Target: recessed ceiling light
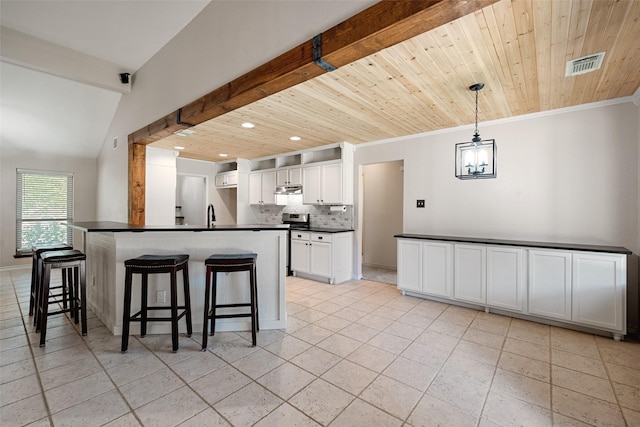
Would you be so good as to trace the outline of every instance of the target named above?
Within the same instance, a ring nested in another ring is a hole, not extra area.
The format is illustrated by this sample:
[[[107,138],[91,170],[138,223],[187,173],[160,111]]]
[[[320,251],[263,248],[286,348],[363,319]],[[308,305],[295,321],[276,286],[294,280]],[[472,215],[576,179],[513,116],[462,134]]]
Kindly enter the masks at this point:
[[[219,156],[222,157],[226,157],[229,155],[225,153],[220,153]]]
[[[246,128],[250,129],[255,127],[255,125],[254,124],[249,122],[245,122],[244,124],[243,122],[241,126],[244,128]]]
[[[179,136],[189,136],[196,133],[194,130],[187,129],[183,129],[175,132],[173,133]]]
[[[174,149],[179,150],[183,150],[186,148],[182,146],[174,146]]]
[[[300,141],[301,139],[301,137],[297,136],[291,136],[290,139],[292,141]]]

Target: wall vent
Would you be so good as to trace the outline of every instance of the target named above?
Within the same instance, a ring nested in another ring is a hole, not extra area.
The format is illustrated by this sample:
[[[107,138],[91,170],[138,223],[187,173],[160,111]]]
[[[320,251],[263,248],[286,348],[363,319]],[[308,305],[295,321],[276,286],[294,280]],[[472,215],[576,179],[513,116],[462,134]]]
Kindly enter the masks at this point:
[[[601,52],[596,54],[586,56],[569,61],[566,64],[566,70],[565,75],[566,77],[579,75],[587,73],[593,71],[598,70],[601,66],[606,52]]]

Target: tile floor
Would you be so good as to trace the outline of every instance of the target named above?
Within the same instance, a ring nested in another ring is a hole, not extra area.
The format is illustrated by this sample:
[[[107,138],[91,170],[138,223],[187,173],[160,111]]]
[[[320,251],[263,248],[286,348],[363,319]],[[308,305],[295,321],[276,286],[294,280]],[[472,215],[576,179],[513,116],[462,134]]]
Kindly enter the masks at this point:
[[[383,283],[395,285],[397,284],[397,270],[363,264],[362,267],[362,278],[366,280]]]
[[[129,354],[119,354],[120,338],[111,336],[95,317],[90,317],[88,337],[83,338],[65,316],[51,317],[46,348],[40,348],[27,318],[29,270],[0,272],[0,426],[176,426],[316,426],[552,426],[640,426],[640,345],[591,335],[400,295],[394,286],[362,280],[333,286],[295,278],[288,279],[288,329],[259,332],[259,346],[250,348],[249,333],[220,333],[211,339],[208,352],[200,352],[199,337],[182,337],[178,354],[171,353],[169,335],[130,338]]]

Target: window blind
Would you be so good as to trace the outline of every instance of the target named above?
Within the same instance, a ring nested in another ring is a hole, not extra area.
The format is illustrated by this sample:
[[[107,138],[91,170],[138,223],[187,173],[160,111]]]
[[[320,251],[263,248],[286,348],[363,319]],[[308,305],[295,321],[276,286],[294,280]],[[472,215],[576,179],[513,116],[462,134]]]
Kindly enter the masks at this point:
[[[73,229],[61,224],[73,221],[73,174],[71,173],[17,169],[16,183],[17,191],[16,204],[17,208],[16,217],[16,255],[22,255],[30,253],[33,245],[41,245],[63,243],[72,246]]]

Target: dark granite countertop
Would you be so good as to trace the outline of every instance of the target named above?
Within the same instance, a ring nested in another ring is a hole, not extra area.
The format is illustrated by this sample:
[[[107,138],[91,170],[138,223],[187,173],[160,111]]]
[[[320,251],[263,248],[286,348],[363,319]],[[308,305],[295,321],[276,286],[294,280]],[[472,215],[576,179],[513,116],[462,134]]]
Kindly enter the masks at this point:
[[[125,223],[105,221],[99,221],[95,222],[75,222],[67,224],[74,228],[88,232],[122,232],[177,231],[207,232],[216,231],[243,231],[282,230],[288,230],[290,225],[280,224],[255,224],[233,225],[216,225],[210,228],[205,226],[183,225],[157,226],[135,225]]]
[[[492,245],[515,246],[539,248],[582,251],[610,253],[615,253],[631,255],[631,251],[623,247],[569,243],[545,242],[539,242],[512,240],[481,238],[476,238],[452,236],[426,235],[416,234],[396,234],[394,238],[432,240],[467,243],[474,243]]]
[[[308,231],[312,232],[333,233],[351,232],[355,230],[351,229],[343,229],[331,228],[313,227],[314,226],[310,227]]]

